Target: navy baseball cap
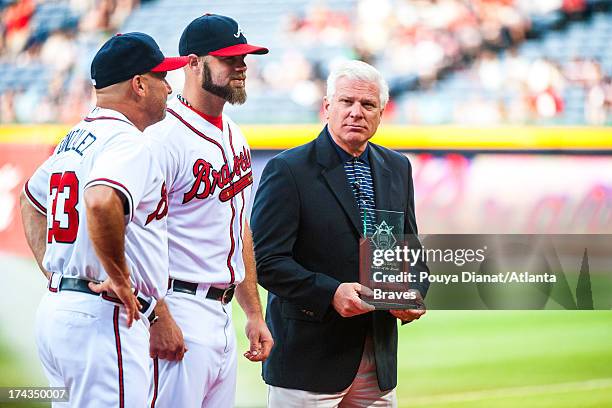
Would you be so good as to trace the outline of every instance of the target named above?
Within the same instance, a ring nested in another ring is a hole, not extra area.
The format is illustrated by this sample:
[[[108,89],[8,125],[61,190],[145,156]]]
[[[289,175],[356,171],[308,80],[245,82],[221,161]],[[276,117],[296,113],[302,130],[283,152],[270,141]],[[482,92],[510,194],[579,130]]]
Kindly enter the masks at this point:
[[[91,76],[94,87],[99,89],[128,80],[134,76],[150,72],[163,72],[175,70],[187,64],[189,58],[183,57],[174,57],[166,58],[153,38],[146,34],[138,32],[131,32],[123,34],[117,34],[108,40],[95,55],[91,65]]]
[[[182,57],[191,54],[195,54],[199,56],[211,55],[216,56],[235,56],[249,54],[266,54],[270,51],[267,48],[248,44],[242,30],[236,21],[229,17],[212,14],[207,14],[194,20],[184,29],[179,42],[179,53]]]

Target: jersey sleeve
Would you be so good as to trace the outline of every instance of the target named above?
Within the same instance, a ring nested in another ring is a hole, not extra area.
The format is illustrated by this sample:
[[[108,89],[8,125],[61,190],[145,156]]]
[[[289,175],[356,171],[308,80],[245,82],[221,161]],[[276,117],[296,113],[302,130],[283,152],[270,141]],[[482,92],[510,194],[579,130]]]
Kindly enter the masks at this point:
[[[25,196],[33,207],[46,216],[46,211],[48,191],[49,176],[50,172],[49,169],[52,158],[51,156],[41,165],[25,183],[23,189]]]
[[[121,193],[127,199],[128,213],[128,219],[133,220],[134,211],[144,196],[147,186],[150,182],[153,166],[151,150],[144,142],[141,135],[121,134],[108,141],[94,160],[85,185],[85,189],[97,185],[105,185],[113,188]]]

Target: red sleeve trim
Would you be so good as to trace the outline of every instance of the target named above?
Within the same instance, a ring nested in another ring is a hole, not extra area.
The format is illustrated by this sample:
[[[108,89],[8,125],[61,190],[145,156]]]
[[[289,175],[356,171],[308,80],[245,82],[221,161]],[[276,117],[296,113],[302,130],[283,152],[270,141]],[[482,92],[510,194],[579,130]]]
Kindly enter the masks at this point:
[[[28,186],[29,180],[25,183],[24,187],[24,191],[26,195],[26,196],[33,206],[41,213],[46,215],[46,208],[38,201],[35,198],[30,191]]]
[[[110,187],[114,188],[122,193],[126,197],[128,201],[129,211],[129,216],[130,222],[133,218],[134,212],[134,204],[132,196],[129,190],[122,184],[116,181],[110,179],[104,178],[99,178],[88,181],[84,188],[86,189],[94,185],[106,185]]]

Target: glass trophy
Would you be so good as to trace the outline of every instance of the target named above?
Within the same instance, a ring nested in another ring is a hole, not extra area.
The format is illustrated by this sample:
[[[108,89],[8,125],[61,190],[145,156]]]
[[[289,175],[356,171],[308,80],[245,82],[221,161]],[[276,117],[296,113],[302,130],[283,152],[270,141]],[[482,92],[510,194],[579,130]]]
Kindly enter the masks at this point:
[[[403,250],[405,246],[404,239],[404,212],[369,209],[364,209],[362,213],[362,220],[363,236],[360,240],[360,283],[372,290],[371,294],[360,296],[363,300],[381,310],[414,308],[415,296],[414,291],[410,290],[408,267],[409,264],[405,258]]]

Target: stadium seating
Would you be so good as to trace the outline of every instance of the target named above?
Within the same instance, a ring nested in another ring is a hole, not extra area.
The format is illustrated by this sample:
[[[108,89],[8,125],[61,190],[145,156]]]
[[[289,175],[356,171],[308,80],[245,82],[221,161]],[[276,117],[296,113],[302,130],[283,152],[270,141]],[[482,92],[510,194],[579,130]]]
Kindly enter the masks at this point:
[[[601,70],[601,82],[608,81],[612,71],[612,0],[586,0],[577,11],[562,9],[562,2],[555,8],[545,8],[518,1],[529,15],[530,26],[525,39],[512,37],[510,27],[494,44],[485,38],[485,27],[474,27],[485,39],[473,49],[461,48],[459,54],[446,55],[423,76],[414,54],[403,56],[396,43],[366,53],[356,41],[360,9],[368,0],[329,0],[323,3],[301,0],[245,0],[229,1],[168,0],[144,1],[117,27],[106,25],[84,32],[82,24],[90,10],[76,10],[68,0],[38,1],[28,23],[29,36],[20,53],[12,56],[8,50],[0,48],[0,95],[17,99],[26,94],[28,102],[41,103],[46,97],[59,104],[65,103],[63,94],[49,84],[61,82],[64,90],[86,86],[91,56],[111,31],[145,31],[158,40],[163,51],[170,55],[176,54],[181,30],[194,16],[209,12],[233,16],[240,22],[250,42],[267,46],[272,51],[264,57],[250,57],[249,104],[227,109],[236,120],[245,123],[291,123],[317,120],[326,76],[331,64],[340,58],[364,58],[379,67],[389,81],[393,103],[393,114],[386,120],[415,124],[466,123],[602,124],[601,118],[593,122],[588,113],[593,84],[577,83],[564,77],[566,71],[577,59],[596,62]],[[38,54],[50,37],[59,32],[65,33],[78,49],[71,66],[60,69],[42,61]],[[561,76],[555,86],[535,92],[523,89],[529,82],[528,78],[510,78],[517,63],[541,72],[548,70],[555,71]],[[425,16],[424,34],[445,37],[434,41],[448,41],[449,37],[461,35],[451,29],[442,30]],[[401,21],[404,3],[393,0],[380,1],[380,7],[389,6]],[[316,32],[317,24],[333,24],[331,16],[340,22],[330,36],[327,31]],[[22,110],[24,117],[17,115],[12,121],[37,121]],[[437,5],[419,1],[419,13]],[[12,1],[2,0],[0,8],[11,7]],[[0,111],[0,120],[11,119],[14,115],[4,115]],[[603,122],[610,123],[609,107]],[[299,25],[308,27],[300,33]]]
[[[405,114],[399,115],[398,121],[405,123],[414,122],[415,118],[426,124],[434,124],[465,121],[471,123],[491,123],[490,118],[483,115],[478,118],[478,108],[484,105],[493,105],[501,101],[507,105],[520,98],[513,88],[504,87],[496,92],[487,89],[483,83],[479,81],[477,67],[471,67],[453,72],[447,77],[439,80],[431,90],[424,91],[420,90],[404,93],[397,101],[400,111],[405,112],[411,109],[418,110],[413,115]],[[608,13],[596,13],[590,20],[573,22],[563,30],[551,31],[538,38],[528,40],[518,47],[517,57],[529,64],[537,60],[550,59],[562,68],[567,66],[572,59],[578,58],[596,61],[601,67],[604,76],[612,76],[612,53],[609,48],[612,41],[612,16]],[[524,121],[540,124],[583,124],[589,122],[585,116],[585,102],[587,88],[570,82],[565,79],[561,92],[561,98],[563,102],[563,110],[553,118],[525,117]],[[504,51],[498,55],[500,66],[500,76],[507,76],[511,66],[508,62],[510,51]],[[460,108],[475,100],[482,102],[475,105],[473,113],[477,117],[464,118],[456,116]],[[608,112],[607,123],[612,123],[612,118]],[[503,118],[492,122],[504,122]]]

